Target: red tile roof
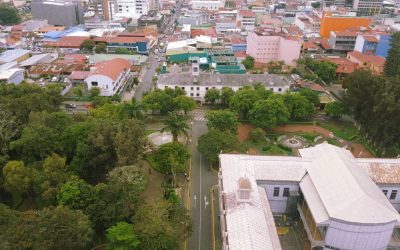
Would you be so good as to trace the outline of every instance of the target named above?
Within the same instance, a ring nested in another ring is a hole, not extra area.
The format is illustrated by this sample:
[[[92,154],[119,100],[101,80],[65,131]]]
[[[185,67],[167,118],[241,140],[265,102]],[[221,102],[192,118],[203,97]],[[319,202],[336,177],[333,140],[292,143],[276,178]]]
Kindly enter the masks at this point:
[[[319,47],[315,42],[309,41],[305,41],[307,42],[304,42],[303,48],[307,50],[310,49],[318,49]]]
[[[128,60],[120,58],[110,60],[106,61],[97,63],[94,68],[96,69],[89,74],[92,75],[103,75],[108,77],[112,79],[113,81],[117,80],[123,71],[129,69],[132,65]]]
[[[80,48],[80,47],[84,40],[86,40],[90,38],[88,37],[84,37],[66,36],[55,42],[54,41],[50,41],[44,42],[44,45],[51,46],[51,47],[68,48]]]
[[[337,65],[336,72],[336,73],[341,74],[348,74],[354,72],[358,67],[358,65],[352,62],[345,58],[322,58],[319,60],[324,61],[328,61],[333,63]]]
[[[239,10],[240,15],[244,17],[255,17],[255,15],[252,11],[248,10]]]
[[[353,52],[348,52],[348,55],[355,58],[360,61],[363,62],[369,62],[374,65],[378,67],[383,67],[385,63],[385,58],[384,58],[380,56],[367,55],[357,51],[351,51]]]
[[[144,37],[98,37],[93,39],[93,40],[97,42],[114,43],[130,43],[143,42],[147,42],[150,40]]]
[[[245,58],[246,56],[246,52],[244,51],[239,51],[235,52],[235,57],[240,58]]]
[[[350,37],[355,37],[357,36],[357,32],[349,31],[332,31],[337,35],[335,36]]]

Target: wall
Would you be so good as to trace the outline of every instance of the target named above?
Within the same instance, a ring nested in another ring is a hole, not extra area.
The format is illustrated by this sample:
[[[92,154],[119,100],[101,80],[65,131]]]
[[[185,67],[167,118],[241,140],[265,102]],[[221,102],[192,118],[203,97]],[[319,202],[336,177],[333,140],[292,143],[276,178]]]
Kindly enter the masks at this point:
[[[93,86],[92,87],[92,82],[98,82],[98,86],[96,87],[100,88],[101,92],[100,95],[103,96],[113,96],[113,80],[105,76],[99,75],[92,75],[85,79],[87,86],[89,91]],[[108,85],[108,89],[107,87]]]
[[[388,53],[388,52],[391,47],[390,40],[391,42],[391,36],[389,35],[380,35],[379,37],[380,39],[377,46],[375,55],[384,57],[385,58],[387,57]]]
[[[35,19],[47,19],[49,24],[54,25],[66,26],[67,27],[74,26],[80,23],[83,23],[83,14],[82,7],[78,4],[74,5],[72,4],[60,5],[50,4],[36,3],[32,2],[32,14]]]
[[[246,53],[254,58],[258,62],[262,63],[266,63],[270,61],[275,61],[278,59],[279,49],[279,36],[259,36],[254,33],[250,33],[247,37],[247,48]]]
[[[380,249],[383,250],[387,249],[387,246],[393,232],[394,224],[395,223],[391,223],[379,225],[361,225],[347,224],[332,220],[327,230],[325,238],[325,245],[326,245],[340,249],[355,249],[372,250],[376,250]]]
[[[329,38],[331,30],[332,31],[343,31],[349,28],[354,27],[360,26],[364,27],[368,27],[370,20],[369,18],[347,17],[333,17],[325,16],[321,18],[320,33],[321,37],[325,38]]]
[[[387,192],[386,196],[391,203],[397,211],[400,211],[400,188],[399,186],[387,185],[382,184],[378,184],[378,186],[383,192],[383,190],[387,190]],[[395,199],[390,199],[391,192],[394,190],[397,190],[397,194]]]
[[[279,49],[278,59],[279,61],[283,61],[288,65],[295,65],[295,60],[299,59],[302,44],[300,41],[281,38],[280,40]]]
[[[364,48],[365,40],[361,35],[358,35],[356,41],[354,49],[354,51],[357,51],[363,53]]]
[[[277,183],[271,182],[263,182],[258,185],[264,188],[273,213],[276,214],[282,214],[286,213],[286,209],[287,201],[288,197],[284,197],[283,194],[284,188],[289,188],[289,192],[292,191],[298,191],[299,187],[298,183],[288,182],[281,182]],[[279,187],[279,196],[273,196],[273,192],[275,187]]]

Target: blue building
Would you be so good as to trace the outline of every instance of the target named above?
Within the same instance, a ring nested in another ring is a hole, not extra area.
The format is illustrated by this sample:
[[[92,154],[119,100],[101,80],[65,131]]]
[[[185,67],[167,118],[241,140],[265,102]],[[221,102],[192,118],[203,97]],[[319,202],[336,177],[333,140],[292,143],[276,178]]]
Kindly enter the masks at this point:
[[[391,47],[390,43],[391,37],[389,34],[380,34],[366,35],[362,34],[364,35],[358,35],[356,41],[355,45],[354,50],[360,52],[364,54],[371,55],[381,56],[385,58],[387,57],[388,51]]]
[[[377,56],[381,56],[385,58],[387,57],[389,49],[391,48],[391,35],[387,34],[383,35],[379,35],[380,38],[378,43],[377,46],[375,55]]]
[[[138,53],[139,54],[148,54],[149,52],[149,39],[148,39],[144,37],[99,37],[94,39],[94,40],[97,44],[101,42],[106,43],[108,52],[114,52],[118,48],[124,48],[128,50],[129,51],[134,51]]]

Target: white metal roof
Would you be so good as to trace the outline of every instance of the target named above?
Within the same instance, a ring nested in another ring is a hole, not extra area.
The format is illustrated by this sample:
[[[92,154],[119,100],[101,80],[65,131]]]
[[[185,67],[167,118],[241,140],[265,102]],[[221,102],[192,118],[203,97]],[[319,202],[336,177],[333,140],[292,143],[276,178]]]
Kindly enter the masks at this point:
[[[223,186],[223,191],[225,195],[226,221],[226,229],[228,234],[229,250],[236,250],[250,249],[259,250],[270,250],[281,249],[274,223],[272,212],[265,203],[268,203],[264,189],[258,187],[254,175],[254,169],[250,161],[241,161],[247,156],[235,155],[220,155],[222,180]],[[241,177],[248,178],[251,184],[252,190],[249,203],[239,203],[237,199],[238,181]]]
[[[22,67],[26,66],[30,66],[42,61],[44,59],[47,57],[49,57],[49,60],[51,60],[51,56],[50,53],[44,53],[46,54],[42,54],[34,55],[31,57],[19,63],[21,64],[18,64]]]
[[[310,178],[326,211],[330,218],[356,223],[366,223],[370,224],[381,223],[386,223],[396,221],[400,221],[400,216],[364,169],[358,166],[354,158],[349,151],[329,144],[321,144],[314,147],[299,150],[301,156],[313,159],[310,163],[305,164],[307,174]],[[308,201],[308,205],[319,201],[315,199]]]
[[[0,80],[7,80],[13,76],[15,74],[19,72],[23,72],[25,70],[17,68],[13,68],[11,69],[10,69],[0,72]]]

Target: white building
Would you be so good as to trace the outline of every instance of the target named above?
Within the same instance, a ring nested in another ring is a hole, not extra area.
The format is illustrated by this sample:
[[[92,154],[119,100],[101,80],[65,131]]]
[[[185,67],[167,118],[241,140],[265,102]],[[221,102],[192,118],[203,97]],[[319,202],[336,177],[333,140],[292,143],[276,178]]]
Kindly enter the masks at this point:
[[[192,7],[192,9],[203,9],[211,11],[216,11],[220,9],[220,8],[224,8],[225,4],[225,0],[193,0],[189,3]]]
[[[252,86],[258,83],[264,84],[266,89],[270,90],[276,93],[284,93],[290,88],[291,82],[289,79],[283,76],[268,74],[215,74],[207,72],[201,72],[197,65],[192,64],[192,72],[173,73],[161,74],[156,85],[159,89],[172,88],[180,88],[185,90],[187,96],[201,102],[205,101],[204,97],[208,89],[216,88],[220,90],[224,87],[228,87],[235,91],[239,90],[245,86]]]
[[[130,68],[132,64],[128,60],[120,58],[110,60],[106,61],[97,63],[94,67],[91,68],[91,72],[85,80],[89,91],[93,87],[98,87],[101,91],[100,96],[112,96],[117,93],[121,91],[126,83],[129,79],[130,75]]]
[[[399,204],[397,192],[400,187],[400,159],[357,159],[347,150],[328,144],[320,144],[315,147],[300,149],[298,157],[262,156],[220,154],[219,193],[223,250],[248,249],[281,249],[276,233],[275,223],[271,216],[284,214],[295,219],[299,216],[299,225],[302,232],[299,240],[305,243],[311,249],[340,249],[355,250],[398,249],[400,245],[399,231],[400,223],[400,216],[392,204]]]
[[[241,27],[248,31],[250,31],[254,30],[256,22],[256,16],[252,11],[248,10],[240,10],[238,13],[237,17],[237,21],[240,26]]]
[[[22,82],[24,79],[24,72],[26,72],[22,69],[17,68],[14,68],[10,69],[0,72],[0,83],[14,84],[18,84]]]
[[[151,1],[152,0],[118,0],[118,13],[124,14],[127,16],[147,15],[150,9]]]

